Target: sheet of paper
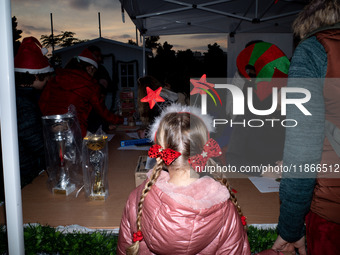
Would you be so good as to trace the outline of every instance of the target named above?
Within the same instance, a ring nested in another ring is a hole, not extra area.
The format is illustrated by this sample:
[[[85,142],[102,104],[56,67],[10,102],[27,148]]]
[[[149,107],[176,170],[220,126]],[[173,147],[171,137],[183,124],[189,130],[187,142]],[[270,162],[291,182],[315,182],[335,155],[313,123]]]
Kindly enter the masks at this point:
[[[261,193],[278,192],[279,192],[279,190],[280,182],[276,181],[274,178],[260,177],[248,177],[250,180]]]
[[[150,145],[145,146],[141,146],[132,145],[128,146],[118,147],[118,150],[148,150],[150,149]]]
[[[156,158],[152,158],[148,157],[146,163],[145,167],[146,169],[150,169],[154,167],[155,166],[157,162],[156,163]]]
[[[115,135],[116,134],[107,134],[108,140],[109,141],[113,140],[112,139]]]
[[[128,136],[134,139],[140,139],[140,138],[137,132],[129,132],[125,134],[129,135]]]

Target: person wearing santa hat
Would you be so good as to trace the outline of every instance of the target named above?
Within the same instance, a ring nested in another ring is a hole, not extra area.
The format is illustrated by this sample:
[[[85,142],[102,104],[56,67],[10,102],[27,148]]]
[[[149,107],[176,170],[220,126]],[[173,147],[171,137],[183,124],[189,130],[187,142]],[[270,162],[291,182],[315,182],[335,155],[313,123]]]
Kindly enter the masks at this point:
[[[33,37],[27,37],[23,39],[14,60],[14,64],[16,91],[17,121],[18,127],[19,154],[20,164],[21,183],[22,187],[31,182],[41,171],[45,169],[45,165],[44,142],[40,108],[38,104],[38,99],[40,92],[44,87],[53,71],[47,59],[44,55],[47,53],[47,49],[42,47],[39,41]]]
[[[101,96],[100,87],[94,76],[94,75],[98,67],[97,58],[86,48],[76,57],[70,60],[64,69],[60,69],[56,70],[56,76],[49,81],[40,98],[39,105],[43,115],[50,115],[63,114],[67,113],[69,105],[75,105],[76,110],[83,137],[87,134],[88,116],[92,109],[102,118],[109,123],[113,125],[123,123],[123,118],[110,112],[106,107],[102,97]]]

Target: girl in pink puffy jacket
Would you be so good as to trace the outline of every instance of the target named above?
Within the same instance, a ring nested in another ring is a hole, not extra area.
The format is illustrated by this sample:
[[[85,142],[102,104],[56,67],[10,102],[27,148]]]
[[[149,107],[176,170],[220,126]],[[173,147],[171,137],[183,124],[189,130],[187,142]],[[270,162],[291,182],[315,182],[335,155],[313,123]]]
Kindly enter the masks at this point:
[[[156,143],[149,149],[149,157],[156,158],[157,164],[148,174],[148,179],[131,193],[126,204],[120,226],[118,242],[118,254],[206,254],[210,255],[221,254],[250,254],[250,250],[245,227],[244,217],[227,181],[223,176],[210,177],[206,175],[201,178],[198,172],[206,172],[204,167],[210,166],[214,168],[214,162],[210,157],[218,157],[221,153],[218,143],[209,137],[209,133],[213,130],[211,117],[207,115],[202,116],[198,109],[184,106],[173,105],[165,109],[150,128],[149,136]]]

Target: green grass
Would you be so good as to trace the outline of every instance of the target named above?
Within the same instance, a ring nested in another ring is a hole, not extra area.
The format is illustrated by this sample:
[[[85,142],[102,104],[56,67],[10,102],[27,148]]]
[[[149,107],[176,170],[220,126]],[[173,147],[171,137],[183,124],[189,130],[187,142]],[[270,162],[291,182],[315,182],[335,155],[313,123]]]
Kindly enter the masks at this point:
[[[116,254],[117,239],[119,238],[115,235],[100,231],[96,231],[91,233],[64,233],[48,226],[34,225],[30,225],[24,228],[24,234],[25,254],[31,255],[40,253],[51,254],[61,254],[76,255],[85,254],[94,255],[98,254],[103,255],[112,255]],[[0,236],[0,254],[3,254],[7,252],[7,238],[5,229],[2,225]]]
[[[256,253],[271,248],[277,238],[278,234],[276,229],[259,229],[252,226],[249,226],[247,233],[248,235],[248,239],[251,250],[252,253]]]
[[[27,225],[24,229],[25,254],[31,255],[40,254],[46,254],[91,255],[110,255],[116,254],[117,236],[103,231],[97,231],[89,233],[79,233],[75,232],[71,233],[65,233],[58,231],[54,228],[48,226],[36,225]],[[248,237],[252,253],[258,252],[270,248],[276,239],[277,236],[276,229],[262,230],[249,225],[248,232]],[[0,254],[7,254],[7,238],[6,229],[4,226],[0,226]]]

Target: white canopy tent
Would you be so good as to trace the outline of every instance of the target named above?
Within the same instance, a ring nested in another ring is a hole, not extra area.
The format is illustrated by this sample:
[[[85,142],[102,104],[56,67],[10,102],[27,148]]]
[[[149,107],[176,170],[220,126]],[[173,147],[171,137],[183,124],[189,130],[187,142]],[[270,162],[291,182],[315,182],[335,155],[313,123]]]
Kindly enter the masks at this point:
[[[241,49],[243,49],[246,43],[251,40],[259,39],[273,43],[280,47],[289,58],[292,53],[293,49],[292,23],[296,16],[310,0],[216,0],[214,1],[204,0],[120,0],[122,8],[123,21],[125,10],[137,28],[143,36],[179,35],[186,34],[225,33],[228,38],[228,76],[233,75],[236,70],[236,58]],[[275,37],[271,35],[275,32]],[[267,39],[272,36],[272,40]]]
[[[0,60],[0,107],[1,139],[4,177],[5,191],[6,219],[8,242],[8,248],[9,254],[24,254],[24,239],[23,228],[22,207],[19,163],[18,140],[17,129],[16,106],[14,79],[14,64],[11,13],[11,9],[10,0],[0,1],[0,38],[0,56],[2,56]]]
[[[122,7],[122,11],[126,11],[142,35],[150,36],[161,35],[189,34],[206,33],[230,33],[232,36],[237,33],[287,33],[291,32],[291,24],[297,13],[299,13],[309,0],[214,0],[216,1],[203,0],[120,0]]]

